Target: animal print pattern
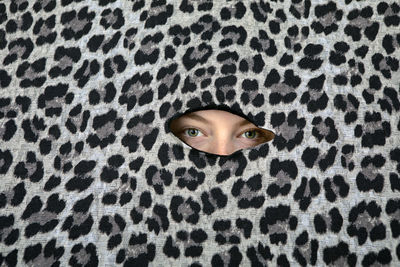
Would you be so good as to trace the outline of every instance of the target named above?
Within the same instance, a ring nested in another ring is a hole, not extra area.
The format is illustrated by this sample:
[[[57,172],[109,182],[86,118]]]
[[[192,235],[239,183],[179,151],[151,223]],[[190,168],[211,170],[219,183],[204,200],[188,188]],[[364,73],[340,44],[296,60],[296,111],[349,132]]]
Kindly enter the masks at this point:
[[[240,1],[194,0],[11,0],[0,2],[0,266],[336,266],[400,266],[400,33],[400,7],[397,1],[263,0]],[[273,141],[240,151],[228,156],[220,156],[199,151],[183,143],[168,128],[169,121],[185,113],[205,108],[218,108],[244,117],[258,126],[274,131],[277,137]]]

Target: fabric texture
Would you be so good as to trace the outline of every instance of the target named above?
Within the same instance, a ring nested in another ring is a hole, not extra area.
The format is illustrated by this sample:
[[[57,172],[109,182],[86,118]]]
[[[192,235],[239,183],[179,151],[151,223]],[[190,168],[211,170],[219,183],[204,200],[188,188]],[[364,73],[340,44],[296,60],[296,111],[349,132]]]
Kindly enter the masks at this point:
[[[5,0],[0,6],[0,266],[396,266],[400,266],[400,137],[399,5],[397,1],[341,1],[277,0],[273,1],[137,0],[126,1],[108,0],[89,1],[75,0]],[[182,114],[206,108],[217,108],[245,117],[256,125],[274,132],[277,136],[270,142],[238,151],[230,156],[219,156],[199,151],[185,144],[171,133],[167,123]]]

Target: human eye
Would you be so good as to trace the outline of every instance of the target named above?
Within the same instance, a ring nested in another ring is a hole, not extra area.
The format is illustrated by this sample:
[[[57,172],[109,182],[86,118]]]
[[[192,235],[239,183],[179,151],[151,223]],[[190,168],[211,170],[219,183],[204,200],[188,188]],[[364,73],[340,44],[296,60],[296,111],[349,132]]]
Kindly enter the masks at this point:
[[[253,129],[248,129],[243,132],[242,135],[244,137],[247,139],[252,140],[257,140],[261,138],[262,136],[262,132],[255,128],[251,128]]]
[[[198,129],[194,128],[187,128],[183,130],[183,133],[187,135],[185,136],[191,137],[195,137],[200,136],[198,135],[202,132]]]

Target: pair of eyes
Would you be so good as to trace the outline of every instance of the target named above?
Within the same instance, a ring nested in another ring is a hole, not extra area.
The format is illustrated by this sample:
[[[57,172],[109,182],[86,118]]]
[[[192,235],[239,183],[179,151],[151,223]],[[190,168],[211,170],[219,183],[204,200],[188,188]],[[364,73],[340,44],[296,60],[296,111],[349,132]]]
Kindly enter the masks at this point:
[[[260,130],[254,128],[252,129],[248,129],[241,134],[245,136],[244,137],[251,140],[255,140],[260,138],[263,134]],[[199,132],[200,133],[202,132],[198,129],[194,128],[187,128],[183,130],[183,133],[188,133],[187,136],[190,137],[197,137]]]

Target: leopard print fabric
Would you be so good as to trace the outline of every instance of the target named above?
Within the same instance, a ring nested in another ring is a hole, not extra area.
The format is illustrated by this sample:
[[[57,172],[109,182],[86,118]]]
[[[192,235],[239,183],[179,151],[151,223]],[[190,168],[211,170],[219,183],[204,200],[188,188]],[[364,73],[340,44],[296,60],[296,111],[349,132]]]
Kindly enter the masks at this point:
[[[400,78],[399,63],[400,41],[400,8],[397,1],[355,1],[265,0],[239,1],[182,0],[119,0],[8,0],[0,3],[0,266],[347,266],[400,266]],[[183,143],[169,131],[168,122],[179,115],[204,108],[219,108],[243,116],[258,126],[274,131],[277,137],[271,142],[238,151],[230,156],[219,156],[199,151]]]

